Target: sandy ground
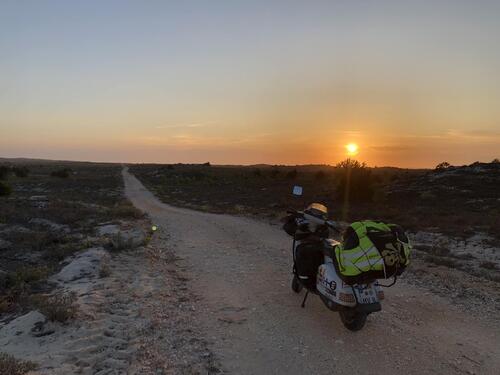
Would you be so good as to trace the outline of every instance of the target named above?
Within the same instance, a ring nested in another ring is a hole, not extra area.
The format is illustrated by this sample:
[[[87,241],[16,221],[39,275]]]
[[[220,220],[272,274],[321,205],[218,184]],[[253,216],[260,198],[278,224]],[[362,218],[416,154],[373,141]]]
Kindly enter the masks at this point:
[[[164,236],[168,236],[166,243],[157,245],[170,248],[180,259],[176,265],[184,270],[186,287],[197,302],[191,311],[193,324],[198,327],[224,372],[239,374],[398,374],[402,371],[409,374],[435,373],[440,374],[497,374],[500,367],[500,324],[497,316],[485,316],[481,318],[471,315],[428,291],[400,281],[396,286],[387,290],[382,312],[370,316],[364,329],[356,333],[349,332],[342,325],[337,315],[326,309],[317,297],[311,297],[303,310],[300,306],[301,298],[290,290],[291,275],[290,238],[279,228],[245,218],[203,213],[169,206],[160,202],[133,176],[124,170],[126,194],[136,206],[149,214]]]

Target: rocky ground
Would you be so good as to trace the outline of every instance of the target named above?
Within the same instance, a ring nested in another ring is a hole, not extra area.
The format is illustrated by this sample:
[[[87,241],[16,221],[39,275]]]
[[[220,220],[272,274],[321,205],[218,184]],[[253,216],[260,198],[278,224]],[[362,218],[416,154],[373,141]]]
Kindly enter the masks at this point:
[[[110,253],[137,247],[147,242],[150,231],[147,219],[124,198],[120,166],[104,164],[42,162],[33,162],[26,164],[2,164],[2,183],[7,184],[13,189],[10,195],[0,197],[0,340],[3,344],[0,350],[0,373],[17,374],[16,360],[4,353],[19,354],[21,358],[37,362],[43,368],[56,368],[61,354],[59,349],[66,349],[70,322],[82,323],[81,317],[86,307],[82,298],[93,291],[94,285],[110,272],[111,260]],[[14,171],[24,171],[18,176]]]
[[[177,266],[178,259],[170,252],[156,249],[155,243],[162,240],[161,236],[145,247],[134,248],[110,253],[102,249],[89,249],[78,254],[57,274],[52,277],[60,289],[75,292],[78,309],[75,317],[70,321],[63,323],[51,321],[39,311],[34,310],[11,321],[0,328],[0,345],[3,351],[17,358],[28,359],[37,364],[36,374],[166,374],[218,372],[217,363],[192,318],[192,312],[196,302],[184,284],[182,268]],[[102,265],[106,265],[106,275],[102,274]]]

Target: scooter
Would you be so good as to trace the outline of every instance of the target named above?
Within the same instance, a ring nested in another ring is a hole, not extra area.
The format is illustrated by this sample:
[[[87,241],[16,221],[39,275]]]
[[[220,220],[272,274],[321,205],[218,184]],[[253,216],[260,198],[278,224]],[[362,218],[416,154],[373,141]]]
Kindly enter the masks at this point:
[[[289,234],[293,233],[293,243],[292,247],[294,264],[293,271],[292,290],[298,294],[304,289],[306,290],[301,306],[304,307],[309,293],[318,295],[327,308],[338,313],[344,326],[351,331],[358,331],[364,327],[368,315],[382,310],[380,301],[384,299],[384,294],[377,280],[362,284],[348,285],[339,277],[335,265],[335,247],[341,244],[329,234],[333,231],[340,233],[338,226],[335,222],[327,220],[327,208],[321,204],[313,203],[307,207],[304,211],[288,210],[288,221],[293,220],[297,230],[287,231]],[[312,251],[321,253],[315,279],[301,271],[298,263],[303,257],[313,256]],[[303,189],[295,186],[293,195],[301,195]]]

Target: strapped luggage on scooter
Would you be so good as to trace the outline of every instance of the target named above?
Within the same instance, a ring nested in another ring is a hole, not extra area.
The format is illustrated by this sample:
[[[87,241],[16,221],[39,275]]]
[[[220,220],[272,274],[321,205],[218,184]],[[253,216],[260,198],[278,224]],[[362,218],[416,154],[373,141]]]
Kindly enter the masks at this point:
[[[324,257],[322,249],[322,243],[320,240],[314,241],[305,241],[296,246],[295,252],[294,263],[295,273],[300,280],[301,284],[305,286],[309,290],[316,290],[316,279],[319,266],[324,263]]]
[[[401,226],[372,221],[359,221],[351,224],[346,232],[343,243],[335,247],[335,266],[340,277],[348,284],[357,284],[378,279],[387,279],[401,274],[409,264],[409,257],[411,246],[408,239]]]

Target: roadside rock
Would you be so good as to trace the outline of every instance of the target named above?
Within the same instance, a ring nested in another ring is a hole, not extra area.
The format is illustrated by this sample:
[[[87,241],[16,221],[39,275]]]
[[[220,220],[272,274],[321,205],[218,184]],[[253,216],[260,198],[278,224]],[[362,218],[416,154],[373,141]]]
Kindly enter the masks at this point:
[[[67,283],[84,278],[89,278],[96,277],[98,274],[99,266],[102,260],[108,257],[108,253],[102,248],[91,248],[79,254],[57,274],[51,277],[52,281],[63,283]]]
[[[46,317],[42,314],[36,310],[34,310],[11,321],[4,326],[0,328],[0,348],[8,344],[10,340],[14,337],[18,337],[22,335],[26,335],[30,333],[36,324],[42,323],[46,321]]]
[[[111,241],[113,248],[118,250],[123,249],[130,249],[145,245],[146,241],[146,236],[143,230],[139,229],[129,229],[131,230],[120,231],[112,237]]]

